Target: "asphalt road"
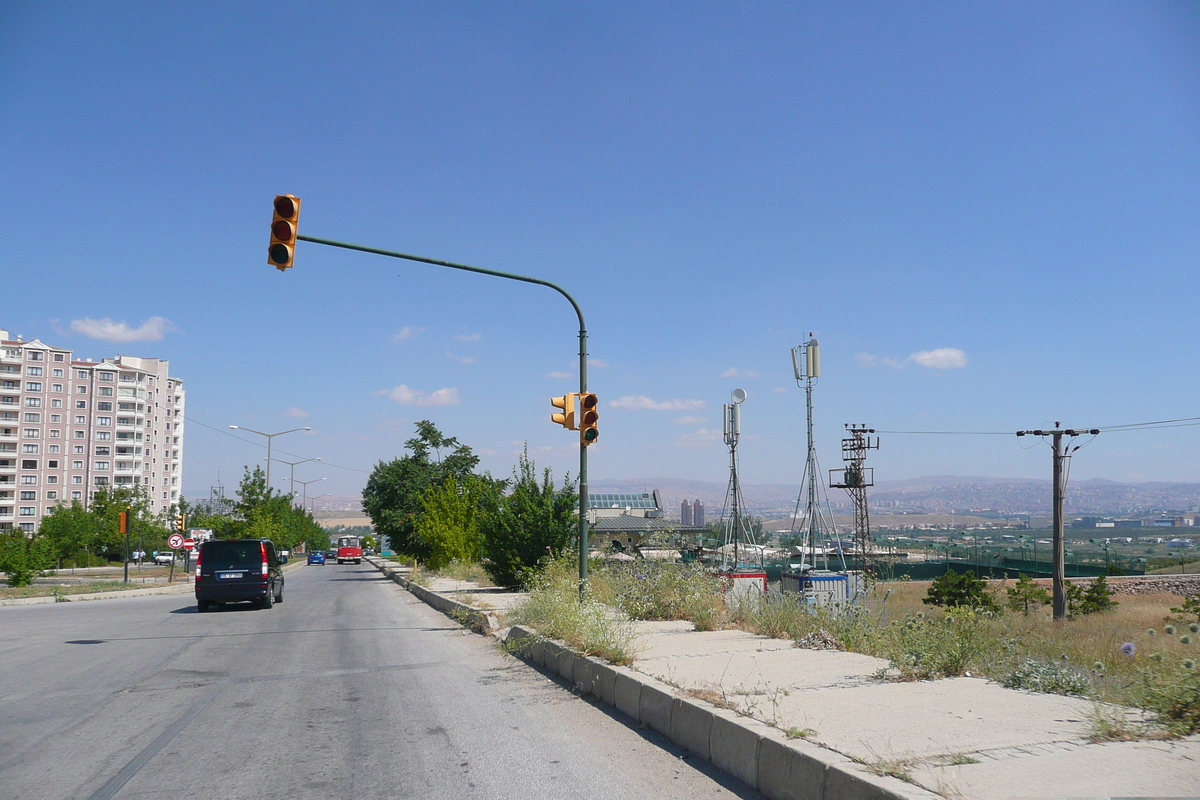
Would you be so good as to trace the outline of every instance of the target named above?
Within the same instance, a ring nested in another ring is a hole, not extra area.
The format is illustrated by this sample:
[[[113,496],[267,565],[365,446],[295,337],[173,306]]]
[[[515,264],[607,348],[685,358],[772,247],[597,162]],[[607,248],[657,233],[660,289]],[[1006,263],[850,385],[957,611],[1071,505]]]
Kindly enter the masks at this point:
[[[382,577],[368,564],[298,568],[288,572],[284,603],[266,611],[239,604],[199,615],[190,594],[0,608],[0,798],[281,798],[687,798],[760,798],[759,794],[678,749],[651,731],[633,728],[619,716],[578,697],[498,649],[491,639],[470,634]]]

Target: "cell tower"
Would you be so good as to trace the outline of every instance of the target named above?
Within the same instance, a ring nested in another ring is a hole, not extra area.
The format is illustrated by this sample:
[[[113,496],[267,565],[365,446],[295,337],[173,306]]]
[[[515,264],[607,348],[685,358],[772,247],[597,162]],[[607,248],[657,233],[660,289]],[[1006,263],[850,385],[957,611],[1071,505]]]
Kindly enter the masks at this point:
[[[876,432],[865,425],[846,424],[849,435],[842,439],[842,455],[846,466],[839,470],[830,470],[829,487],[843,489],[850,495],[855,511],[854,544],[864,572],[870,574],[873,544],[871,539],[867,496],[867,488],[873,486],[873,469],[864,466],[868,450],[880,448],[878,436],[872,445],[870,434]]]
[[[793,519],[792,531],[801,535],[801,556],[810,558],[809,564],[815,567],[818,554],[822,557],[824,569],[828,569],[829,540],[836,539],[836,533],[830,516],[820,502],[819,480],[820,472],[818,464],[813,431],[813,389],[820,375],[819,342],[810,334],[810,340],[792,349],[791,353],[797,385],[805,388],[807,419],[807,454],[804,473]],[[800,507],[807,493],[803,513]],[[845,570],[844,554],[840,559]]]
[[[742,520],[742,510],[744,503],[740,485],[737,446],[740,435],[740,408],[748,394],[739,388],[732,391],[731,403],[725,404],[723,416],[724,440],[729,448],[730,458],[730,476],[722,515],[724,523],[724,545],[721,557],[721,570],[725,572],[736,571],[743,563],[742,556],[750,553],[757,560],[753,563],[761,562],[761,551],[757,546],[752,530]]]

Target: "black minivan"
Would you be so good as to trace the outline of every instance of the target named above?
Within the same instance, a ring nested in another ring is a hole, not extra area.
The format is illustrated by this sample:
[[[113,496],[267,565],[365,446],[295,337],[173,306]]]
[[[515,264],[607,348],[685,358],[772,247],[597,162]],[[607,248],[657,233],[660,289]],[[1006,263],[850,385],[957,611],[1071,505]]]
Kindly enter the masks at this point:
[[[199,613],[207,611],[212,603],[251,601],[268,610],[274,603],[283,601],[284,579],[279,558],[272,542],[266,539],[242,539],[238,540],[210,540],[203,543],[197,555],[194,586]]]

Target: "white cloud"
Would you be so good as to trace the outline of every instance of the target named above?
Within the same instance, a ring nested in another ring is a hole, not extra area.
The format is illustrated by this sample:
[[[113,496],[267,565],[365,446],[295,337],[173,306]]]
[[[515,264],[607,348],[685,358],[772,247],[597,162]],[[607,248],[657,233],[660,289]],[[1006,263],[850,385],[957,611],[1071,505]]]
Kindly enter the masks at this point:
[[[405,341],[426,330],[425,327],[404,326],[392,339],[396,342],[400,342]]]
[[[458,341],[469,342],[478,341],[482,338],[480,333],[476,333],[472,334],[457,335],[453,337],[453,341]]]
[[[609,407],[629,409],[644,410],[685,411],[703,407],[705,403],[701,400],[689,399],[677,399],[662,401],[655,401],[645,396],[623,396],[607,404]]]
[[[962,368],[967,365],[967,357],[964,351],[956,348],[941,348],[936,350],[916,352],[909,356],[910,360],[922,366],[937,369]]]
[[[674,420],[674,424],[685,425],[691,425],[703,423],[706,418],[695,416],[683,416],[685,417],[680,417]]]
[[[454,353],[447,352],[446,354],[448,358],[457,361],[462,364],[470,364],[475,362],[475,357],[460,357],[453,354]]]
[[[608,362],[600,359],[595,359],[593,358],[588,361],[589,366],[592,366],[600,368],[605,368],[609,366]]]
[[[784,394],[789,390],[785,387],[777,387],[772,389],[772,393],[777,394]]]
[[[150,318],[136,328],[132,328],[125,322],[116,323],[109,318],[95,319],[87,318],[72,320],[70,327],[72,332],[79,333],[92,338],[113,342],[158,341],[164,338],[165,333],[177,330],[176,326],[167,318],[155,316]]]
[[[938,369],[961,368],[967,366],[967,357],[964,351],[956,348],[942,348],[929,351],[921,351],[914,353],[903,359],[876,356],[871,354],[863,353],[858,354],[855,358],[858,365],[864,367],[872,367],[878,364],[898,369],[913,363],[930,368]]]
[[[679,437],[674,442],[675,446],[682,447],[705,447],[722,440],[723,434],[720,430],[701,428],[691,434],[686,434]]]
[[[721,374],[721,378],[745,378],[750,379],[759,377],[759,373],[752,370],[740,370],[736,368],[732,368]]]
[[[567,379],[572,377],[572,374],[562,371],[553,371],[543,376],[549,379]]]
[[[285,416],[293,418],[305,418],[309,417],[308,412],[298,408],[290,408],[285,414]]]
[[[460,401],[457,388],[445,388],[429,393],[413,390],[405,385],[400,385],[391,390],[384,390],[375,394],[385,394],[390,399],[400,405],[435,406],[458,405]]]

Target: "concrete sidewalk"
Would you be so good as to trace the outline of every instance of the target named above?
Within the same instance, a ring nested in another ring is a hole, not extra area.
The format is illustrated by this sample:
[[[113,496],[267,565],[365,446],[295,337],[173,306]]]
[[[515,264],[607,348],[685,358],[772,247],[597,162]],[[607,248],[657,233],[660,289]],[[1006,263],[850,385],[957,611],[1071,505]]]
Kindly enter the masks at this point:
[[[988,680],[968,677],[909,683],[888,682],[874,677],[888,662],[856,653],[796,648],[792,642],[735,631],[696,632],[687,622],[639,622],[638,655],[632,667],[616,667],[516,627],[509,635],[531,638],[525,657],[562,676],[582,693],[592,693],[772,797],[832,800],[836,798],[1152,797],[1200,797],[1200,735],[1177,741],[1089,743],[1091,701],[1008,689]],[[427,587],[413,587],[414,593],[460,621],[473,620],[477,630],[502,624],[502,612],[523,596],[437,578]],[[393,564],[375,562],[401,584],[409,584]]]

